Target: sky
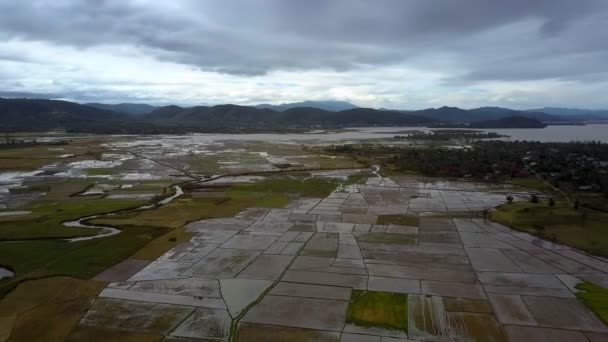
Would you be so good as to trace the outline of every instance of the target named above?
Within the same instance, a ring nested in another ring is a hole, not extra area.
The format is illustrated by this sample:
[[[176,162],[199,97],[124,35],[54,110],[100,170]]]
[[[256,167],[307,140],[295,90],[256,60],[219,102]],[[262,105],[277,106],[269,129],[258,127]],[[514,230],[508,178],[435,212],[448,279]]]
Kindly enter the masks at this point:
[[[184,0],[162,1],[132,0],[32,0],[24,1],[0,0],[0,97],[60,98],[80,102],[172,104],[189,105],[232,103],[238,104],[283,103],[307,100],[343,100],[365,107],[400,109],[418,109],[448,105],[466,108],[498,106],[520,109],[537,108],[546,106],[599,109],[608,109],[608,0],[305,0]]]

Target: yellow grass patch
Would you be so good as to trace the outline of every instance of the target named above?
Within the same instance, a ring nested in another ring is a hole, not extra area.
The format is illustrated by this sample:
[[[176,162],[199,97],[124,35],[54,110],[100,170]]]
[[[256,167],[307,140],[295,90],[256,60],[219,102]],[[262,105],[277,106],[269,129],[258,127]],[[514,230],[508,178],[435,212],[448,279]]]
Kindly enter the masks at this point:
[[[0,301],[0,319],[0,333],[10,325],[11,316],[14,318],[10,335],[10,341],[63,341],[78,323],[93,301],[106,284],[104,283],[82,280],[65,277],[54,277],[24,282]]]

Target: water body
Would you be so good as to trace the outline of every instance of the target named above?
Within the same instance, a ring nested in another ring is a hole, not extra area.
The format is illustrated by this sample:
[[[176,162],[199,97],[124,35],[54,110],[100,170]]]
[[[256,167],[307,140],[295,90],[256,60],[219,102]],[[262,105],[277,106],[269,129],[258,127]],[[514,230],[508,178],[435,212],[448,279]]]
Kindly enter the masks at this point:
[[[187,146],[210,143],[217,141],[252,141],[292,143],[315,142],[339,142],[343,143],[353,141],[373,139],[391,139],[395,135],[405,135],[399,132],[411,130],[429,131],[434,129],[423,127],[360,127],[342,131],[315,131],[308,133],[267,133],[245,134],[197,134],[153,136],[140,136],[135,139],[116,143],[118,147],[154,146],[158,145],[167,146],[176,146],[180,145]],[[479,129],[480,131],[497,133],[510,136],[507,140],[531,140],[545,142],[596,141],[608,142],[608,124],[591,124],[582,126],[572,126],[558,125],[535,129]]]
[[[0,280],[6,278],[10,278],[14,276],[14,273],[6,268],[0,267]]]
[[[520,140],[531,140],[543,142],[560,142],[583,141],[600,141],[608,144],[608,124],[591,124],[582,126],[556,125],[551,125],[541,129],[483,129],[484,132],[493,132],[510,136],[507,140],[511,141]]]
[[[84,221],[100,217],[111,216],[118,214],[122,212],[117,212],[117,213],[93,215],[92,216],[84,217],[74,221],[63,222],[63,226],[93,229],[101,229],[100,233],[96,235],[67,239],[67,241],[72,242],[91,240],[115,235],[120,233],[122,231],[115,228],[102,226],[88,225]],[[155,204],[142,206],[133,210],[135,210],[144,210],[162,206],[168,204],[176,198],[183,195],[183,190],[179,185],[174,186],[175,194]],[[131,210],[125,210],[124,212],[131,211]]]

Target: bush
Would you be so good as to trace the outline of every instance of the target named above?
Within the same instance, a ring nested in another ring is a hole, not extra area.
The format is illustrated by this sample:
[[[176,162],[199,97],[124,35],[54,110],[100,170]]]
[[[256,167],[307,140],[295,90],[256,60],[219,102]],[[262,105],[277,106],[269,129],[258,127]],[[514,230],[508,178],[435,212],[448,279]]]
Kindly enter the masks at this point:
[[[512,195],[508,195],[507,194],[506,199],[508,203],[512,203],[514,199]]]
[[[536,194],[532,194],[530,200],[531,203],[539,203],[539,200],[537,195]]]
[[[551,207],[555,206],[555,201],[553,197],[550,197],[548,203],[549,206]]]

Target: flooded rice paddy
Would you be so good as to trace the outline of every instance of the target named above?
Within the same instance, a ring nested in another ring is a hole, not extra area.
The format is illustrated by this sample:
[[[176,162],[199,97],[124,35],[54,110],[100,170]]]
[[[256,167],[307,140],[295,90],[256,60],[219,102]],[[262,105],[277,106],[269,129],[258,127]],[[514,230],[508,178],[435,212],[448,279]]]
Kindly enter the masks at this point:
[[[228,215],[189,219],[175,225],[187,235],[148,260],[126,259],[94,277],[107,284],[77,324],[78,328],[161,334],[170,339],[198,339],[225,341],[238,335],[237,341],[256,341],[268,339],[331,341],[408,339],[415,340],[480,340],[507,341],[514,336],[521,340],[551,340],[557,332],[584,338],[588,333],[607,334],[608,328],[576,300],[574,287],[584,278],[608,282],[608,264],[603,260],[481,218],[480,212],[505,203],[505,195],[512,194],[515,201],[529,200],[530,190],[511,186],[406,175],[383,176],[377,167],[366,167],[348,157],[326,155],[321,147],[329,144],[370,140],[392,142],[393,132],[372,127],[355,132],[300,134],[212,135],[109,137],[100,143],[101,151],[79,155],[66,153],[34,170],[0,173],[0,220],[19,220],[41,214],[27,204],[43,202],[51,208],[63,203],[132,201],[138,205],[105,214],[94,212],[60,222],[60,228],[99,229],[96,235],[60,239],[75,243],[121,234],[119,229],[86,222],[129,214],[163,213],[149,219],[162,220],[173,204],[199,200],[223,203],[231,187],[270,184],[279,177],[291,181],[323,180],[338,186],[318,196],[287,193],[280,205],[265,207],[256,198]],[[397,293],[408,305],[397,310],[395,320],[410,322],[388,330],[385,316],[366,313],[382,307],[378,302],[367,308],[352,309],[353,295],[362,291],[373,292],[379,297]],[[363,310],[358,317],[374,318],[369,322],[354,320],[348,312]],[[11,270],[0,267],[0,279],[14,276]]]

